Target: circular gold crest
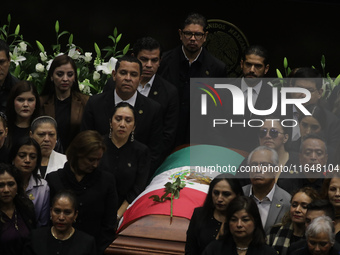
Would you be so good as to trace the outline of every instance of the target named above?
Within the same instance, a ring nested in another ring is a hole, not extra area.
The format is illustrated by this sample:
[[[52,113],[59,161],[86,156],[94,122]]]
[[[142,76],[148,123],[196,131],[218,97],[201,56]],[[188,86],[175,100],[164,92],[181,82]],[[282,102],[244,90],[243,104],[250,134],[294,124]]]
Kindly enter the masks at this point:
[[[210,53],[222,61],[227,65],[228,77],[239,77],[241,74],[240,62],[244,51],[249,45],[248,41],[242,31],[233,24],[223,20],[216,19],[208,20],[208,26],[207,28],[208,34],[205,46]]]

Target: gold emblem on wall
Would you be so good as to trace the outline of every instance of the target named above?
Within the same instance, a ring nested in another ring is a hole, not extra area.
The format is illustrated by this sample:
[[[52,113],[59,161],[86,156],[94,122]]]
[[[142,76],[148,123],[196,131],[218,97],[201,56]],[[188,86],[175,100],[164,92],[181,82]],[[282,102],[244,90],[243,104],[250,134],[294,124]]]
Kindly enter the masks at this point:
[[[227,65],[228,73],[228,77],[238,77],[241,75],[240,62],[242,55],[244,51],[249,45],[247,38],[245,36],[240,29],[231,23],[223,20],[216,19],[208,20],[208,34],[205,46],[210,53],[222,61]]]

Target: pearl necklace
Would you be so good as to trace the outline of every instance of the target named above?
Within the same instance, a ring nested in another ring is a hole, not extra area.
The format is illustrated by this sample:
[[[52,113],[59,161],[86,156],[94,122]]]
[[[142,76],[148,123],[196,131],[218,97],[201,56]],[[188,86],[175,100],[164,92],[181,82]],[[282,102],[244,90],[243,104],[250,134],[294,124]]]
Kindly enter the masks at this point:
[[[67,240],[74,234],[75,230],[73,227],[68,237],[63,239],[58,238],[55,234],[54,231],[54,226],[52,226],[51,231],[52,236],[57,240],[61,240],[62,241]]]

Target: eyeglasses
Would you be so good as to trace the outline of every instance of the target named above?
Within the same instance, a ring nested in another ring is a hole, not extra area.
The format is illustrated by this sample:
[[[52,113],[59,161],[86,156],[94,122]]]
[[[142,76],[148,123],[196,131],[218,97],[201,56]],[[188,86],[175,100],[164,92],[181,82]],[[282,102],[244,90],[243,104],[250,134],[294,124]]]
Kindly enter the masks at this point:
[[[281,132],[280,132],[277,130],[273,128],[269,130],[266,128],[262,129],[260,129],[258,133],[258,135],[260,138],[264,138],[267,134],[269,131],[269,136],[272,138],[277,138],[279,134],[285,134]]]
[[[201,40],[203,38],[204,34],[205,33],[201,33],[199,32],[195,33],[188,31],[182,31],[182,33],[186,39],[191,39],[193,35],[196,40]]]

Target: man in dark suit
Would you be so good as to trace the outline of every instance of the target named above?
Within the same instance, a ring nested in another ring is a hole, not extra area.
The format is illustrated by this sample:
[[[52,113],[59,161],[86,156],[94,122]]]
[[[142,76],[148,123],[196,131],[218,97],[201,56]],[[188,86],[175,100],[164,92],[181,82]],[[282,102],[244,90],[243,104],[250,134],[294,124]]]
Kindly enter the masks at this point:
[[[164,53],[158,72],[161,76],[176,86],[178,90],[180,103],[180,113],[178,129],[176,141],[176,145],[188,144],[190,141],[190,78],[207,77],[227,77],[227,69],[225,64],[210,54],[203,46],[207,36],[207,21],[202,15],[196,13],[188,15],[181,29],[179,29],[179,34],[182,45]]]
[[[159,166],[163,150],[162,137],[162,121],[161,106],[156,102],[144,96],[137,91],[141,76],[142,70],[142,65],[138,59],[132,56],[125,55],[117,61],[116,67],[112,74],[115,84],[115,88],[105,93],[95,95],[90,98],[86,106],[84,111],[81,129],[86,130],[91,129],[96,130],[103,135],[108,134],[110,130],[109,122],[112,117],[112,112],[115,105],[122,101],[130,103],[135,108],[137,115],[136,120],[135,139],[145,144],[149,147],[151,155],[151,171],[155,171],[158,166]]]
[[[244,194],[253,198],[257,204],[260,212],[263,226],[267,234],[273,225],[280,223],[285,213],[289,210],[290,206],[291,195],[287,192],[275,184],[275,173],[270,167],[278,166],[278,157],[277,153],[274,149],[264,146],[260,146],[253,150],[248,157],[248,166],[250,170],[249,176],[252,183],[243,187]]]
[[[0,39],[0,111],[4,113],[6,112],[7,100],[8,97],[11,89],[19,80],[10,74],[9,70],[10,66],[11,59],[10,56],[10,51],[9,47],[6,42]]]
[[[273,87],[267,83],[265,79],[263,79],[269,70],[269,55],[266,49],[259,45],[252,45],[247,48],[240,63],[243,75],[242,79],[236,79],[234,85],[242,90],[245,100],[245,115],[234,115],[230,111],[229,116],[234,122],[240,123],[244,122],[246,124],[244,125],[237,124],[229,128],[228,132],[224,133],[227,146],[231,148],[234,148],[249,152],[258,146],[258,135],[257,137],[258,128],[254,127],[248,126],[248,121],[252,119],[263,119],[265,116],[259,116],[251,113],[248,107],[248,88],[252,88],[252,101],[253,105],[256,110],[266,110],[270,109],[273,103],[272,97],[273,91]],[[233,110],[232,104],[234,99],[230,98],[224,101],[229,102],[229,111]],[[279,111],[278,107],[275,113]]]
[[[178,93],[176,87],[156,73],[161,63],[161,45],[154,38],[148,37],[144,37],[137,40],[133,47],[133,55],[139,59],[143,66],[143,70],[140,83],[137,89],[142,95],[152,99],[160,104],[162,109],[163,125],[163,134],[164,156],[168,156],[174,148],[174,142],[178,123],[179,107],[179,102]],[[104,92],[114,89],[115,84],[111,78],[104,87]]]

